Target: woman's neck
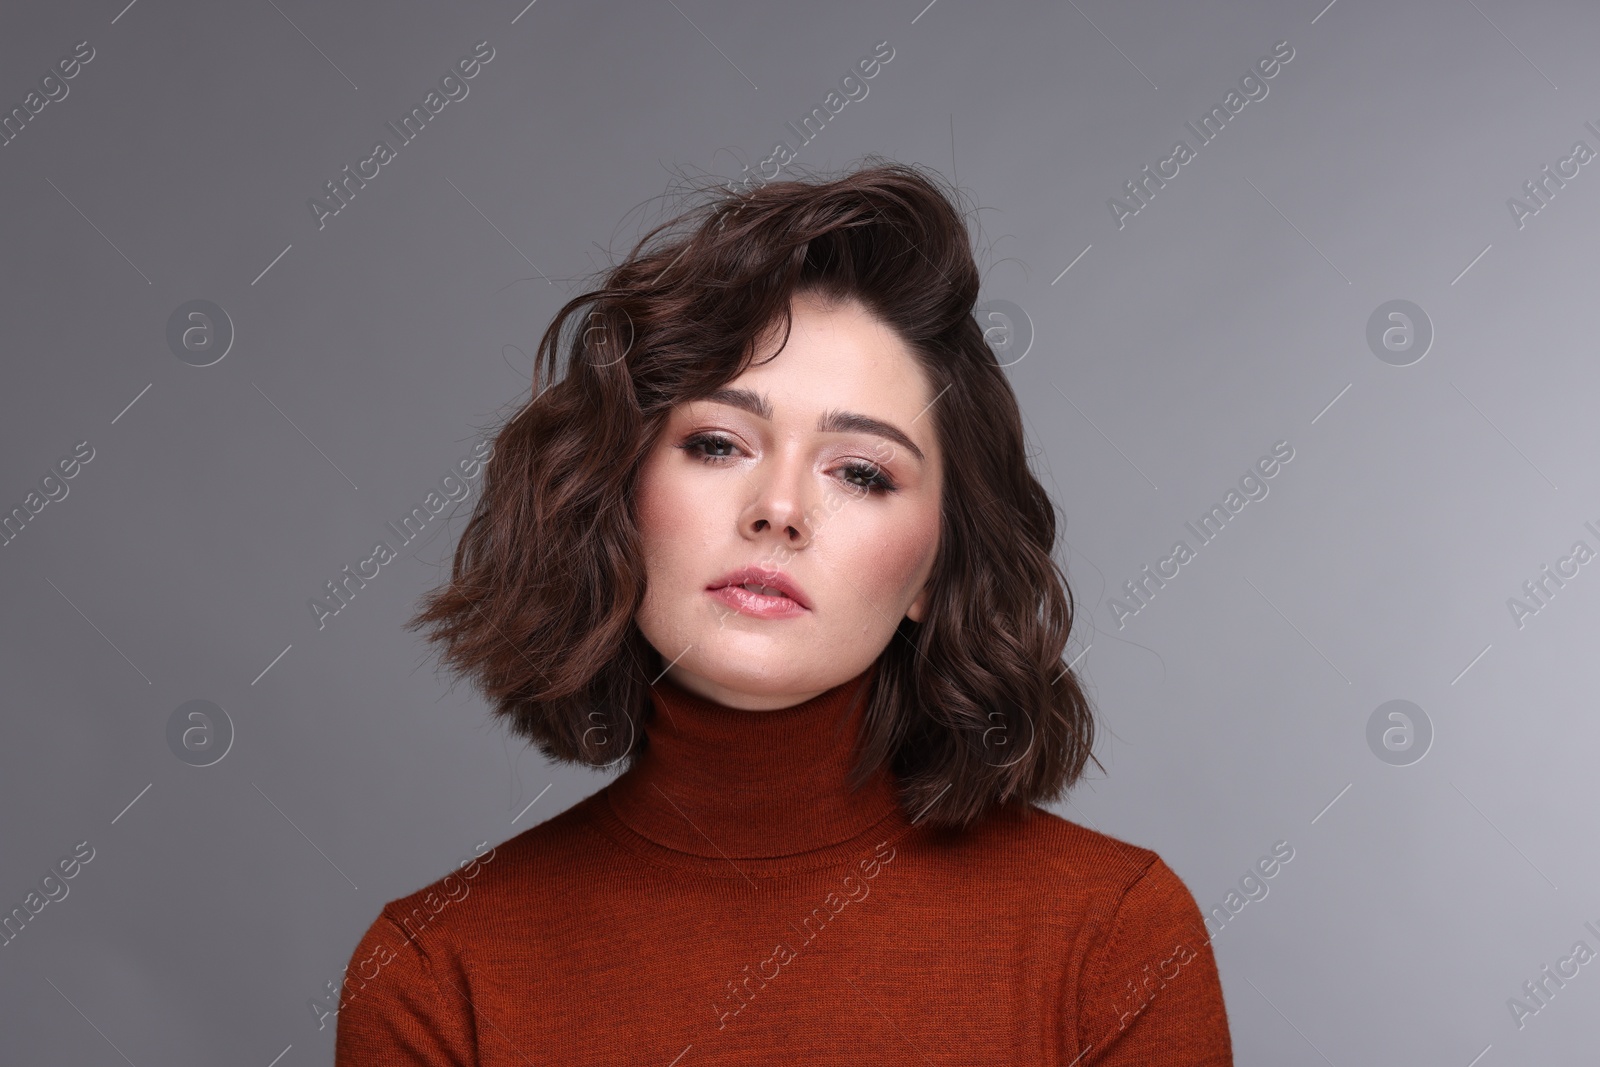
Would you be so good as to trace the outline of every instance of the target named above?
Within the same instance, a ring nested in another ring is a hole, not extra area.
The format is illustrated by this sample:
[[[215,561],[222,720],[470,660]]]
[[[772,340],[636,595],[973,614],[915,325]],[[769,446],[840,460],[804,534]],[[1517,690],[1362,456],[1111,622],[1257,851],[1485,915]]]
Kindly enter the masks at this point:
[[[742,710],[711,701],[665,678],[652,687],[653,715],[645,726],[644,748],[636,763],[608,788],[613,810],[632,830],[666,848],[703,857],[747,858],[795,855],[847,841],[876,825],[899,807],[899,790],[891,771],[880,766],[858,791],[849,788],[857,743],[876,671],[876,663],[859,676],[798,704],[771,710]]]

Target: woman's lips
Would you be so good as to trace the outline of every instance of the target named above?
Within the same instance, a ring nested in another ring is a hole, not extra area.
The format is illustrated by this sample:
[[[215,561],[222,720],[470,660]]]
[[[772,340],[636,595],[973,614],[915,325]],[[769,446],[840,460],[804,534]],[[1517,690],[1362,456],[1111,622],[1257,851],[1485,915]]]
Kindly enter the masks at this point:
[[[720,600],[741,613],[760,618],[776,619],[793,617],[808,612],[806,608],[795,600],[785,596],[766,595],[745,588],[741,585],[729,585],[707,590],[708,594]]]

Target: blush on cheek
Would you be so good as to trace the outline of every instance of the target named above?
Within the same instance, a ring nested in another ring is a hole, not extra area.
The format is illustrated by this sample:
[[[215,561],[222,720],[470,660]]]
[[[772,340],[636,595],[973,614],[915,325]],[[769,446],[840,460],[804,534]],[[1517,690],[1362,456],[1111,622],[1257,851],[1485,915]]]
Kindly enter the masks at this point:
[[[937,520],[930,522],[897,523],[889,528],[863,530],[844,557],[831,561],[850,584],[840,586],[855,609],[882,620],[880,613],[903,612],[915,598],[931,560],[937,529]],[[893,622],[898,625],[900,615],[892,614]],[[850,591],[852,585],[859,596]]]
[[[635,494],[635,512],[641,536],[645,543],[647,556],[661,556],[684,550],[686,540],[695,543],[706,541],[719,512],[717,486],[712,480],[687,478],[672,456],[664,457],[658,454],[650,459],[641,471]]]
[[[708,605],[698,602],[706,581],[722,570],[715,547],[736,539],[715,479],[693,476],[702,472],[684,462],[678,450],[666,446],[654,453],[642,467],[635,491],[635,509],[647,589],[638,615],[642,632],[670,659],[701,636],[696,628],[704,626]]]

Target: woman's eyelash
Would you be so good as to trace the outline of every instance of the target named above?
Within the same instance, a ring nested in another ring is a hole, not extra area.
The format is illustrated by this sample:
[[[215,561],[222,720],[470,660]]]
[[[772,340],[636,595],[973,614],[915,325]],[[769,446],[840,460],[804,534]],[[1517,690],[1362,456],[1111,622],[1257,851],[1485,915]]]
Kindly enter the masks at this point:
[[[730,455],[710,455],[700,449],[707,445],[718,447],[726,446],[733,447],[733,442],[728,438],[722,435],[706,433],[700,433],[692,436],[679,446],[687,452],[707,462],[714,462],[718,460],[732,458]]]
[[[862,480],[853,484],[871,494],[898,492],[898,486],[887,474],[884,469],[876,465],[857,461],[848,463],[842,469],[852,474],[859,475]]]
[[[871,494],[884,494],[897,491],[899,487],[881,466],[859,461],[851,461],[843,465],[840,470],[860,480],[848,480],[848,484]],[[733,458],[730,454],[713,454],[706,452],[707,448],[729,448],[736,447],[731,439],[723,435],[711,433],[700,433],[692,436],[677,447],[711,465]]]

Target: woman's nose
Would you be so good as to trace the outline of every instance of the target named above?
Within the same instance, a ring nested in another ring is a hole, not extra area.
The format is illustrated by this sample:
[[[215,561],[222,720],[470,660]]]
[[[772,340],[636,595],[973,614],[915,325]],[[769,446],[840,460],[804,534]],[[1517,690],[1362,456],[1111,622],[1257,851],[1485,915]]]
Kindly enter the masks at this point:
[[[810,540],[811,530],[806,508],[805,471],[796,468],[800,465],[791,463],[752,474],[757,484],[753,499],[742,517],[744,534],[755,537],[775,533],[791,547],[799,547]]]

